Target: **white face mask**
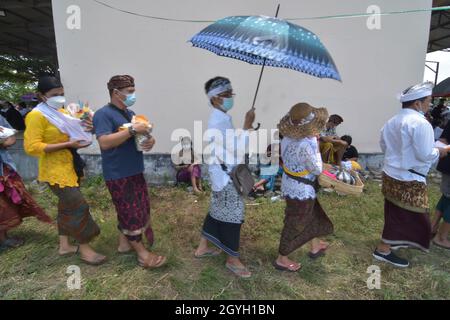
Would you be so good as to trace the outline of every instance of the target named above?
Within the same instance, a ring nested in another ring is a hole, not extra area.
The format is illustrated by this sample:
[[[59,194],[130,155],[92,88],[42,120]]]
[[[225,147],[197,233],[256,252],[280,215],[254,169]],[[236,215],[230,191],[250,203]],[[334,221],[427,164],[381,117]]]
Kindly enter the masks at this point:
[[[66,101],[64,96],[53,96],[55,97],[48,98],[46,102],[45,103],[50,107],[53,109],[57,110],[61,108],[65,103]]]

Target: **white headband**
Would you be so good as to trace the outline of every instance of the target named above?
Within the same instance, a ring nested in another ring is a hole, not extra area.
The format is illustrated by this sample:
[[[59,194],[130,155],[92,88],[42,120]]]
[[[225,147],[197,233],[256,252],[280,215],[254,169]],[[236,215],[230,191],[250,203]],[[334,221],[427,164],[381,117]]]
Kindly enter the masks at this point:
[[[312,111],[308,116],[301,120],[297,125],[300,126],[308,124],[314,120],[315,116],[315,115]],[[295,125],[292,121],[291,117],[289,115],[289,121],[291,125]]]
[[[426,97],[432,95],[432,91],[434,86],[432,82],[425,82],[416,85],[407,89],[402,93],[398,95],[398,98],[401,103],[412,101]]]
[[[208,98],[211,99],[211,98],[216,96],[227,91],[231,91],[232,89],[232,87],[230,83],[222,85],[221,85],[213,89],[207,93]]]

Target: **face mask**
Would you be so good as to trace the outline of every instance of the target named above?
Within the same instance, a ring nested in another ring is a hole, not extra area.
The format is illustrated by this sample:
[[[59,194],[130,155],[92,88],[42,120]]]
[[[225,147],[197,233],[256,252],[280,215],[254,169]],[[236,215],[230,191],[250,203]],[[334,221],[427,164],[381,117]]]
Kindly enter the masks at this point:
[[[136,101],[136,97],[135,93],[130,94],[126,95],[126,97],[124,101],[123,99],[124,104],[128,107],[130,107],[134,105]]]
[[[45,103],[50,107],[53,109],[57,110],[61,108],[65,103],[66,101],[64,96],[53,96],[55,97],[48,98]]]
[[[223,98],[222,108],[226,111],[227,111],[231,110],[234,104],[234,99],[232,98]]]

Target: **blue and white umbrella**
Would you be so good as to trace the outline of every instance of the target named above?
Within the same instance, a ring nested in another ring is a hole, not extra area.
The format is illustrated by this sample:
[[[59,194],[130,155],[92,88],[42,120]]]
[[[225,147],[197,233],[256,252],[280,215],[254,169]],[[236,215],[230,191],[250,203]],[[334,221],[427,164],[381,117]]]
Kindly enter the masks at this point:
[[[220,20],[210,25],[194,36],[190,41],[194,46],[208,50],[219,55],[244,61],[251,64],[262,65],[292,69],[321,78],[329,78],[341,81],[339,73],[333,60],[326,48],[315,34],[304,28],[284,20],[265,16],[231,16]]]

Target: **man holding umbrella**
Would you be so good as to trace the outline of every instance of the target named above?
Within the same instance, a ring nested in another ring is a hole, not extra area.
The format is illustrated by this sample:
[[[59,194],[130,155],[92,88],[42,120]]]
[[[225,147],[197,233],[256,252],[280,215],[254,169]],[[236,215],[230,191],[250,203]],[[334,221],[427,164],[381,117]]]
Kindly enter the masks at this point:
[[[208,169],[212,188],[210,208],[203,225],[201,239],[195,254],[195,258],[200,258],[218,255],[223,250],[227,255],[226,267],[239,277],[246,278],[251,277],[251,272],[240,262],[239,253],[240,232],[244,217],[244,202],[242,197],[237,191],[229,174],[234,166],[239,164],[240,160],[235,151],[242,154],[246,149],[248,141],[248,130],[250,130],[255,119],[255,113],[253,108],[245,114],[244,130],[240,135],[236,132],[232,122],[232,117],[226,113],[233,107],[233,91],[230,81],[223,77],[217,77],[208,81],[205,85],[205,90],[211,107],[211,112],[208,124],[210,142],[213,148],[208,163]],[[209,248],[208,242],[214,244],[220,251]]]

